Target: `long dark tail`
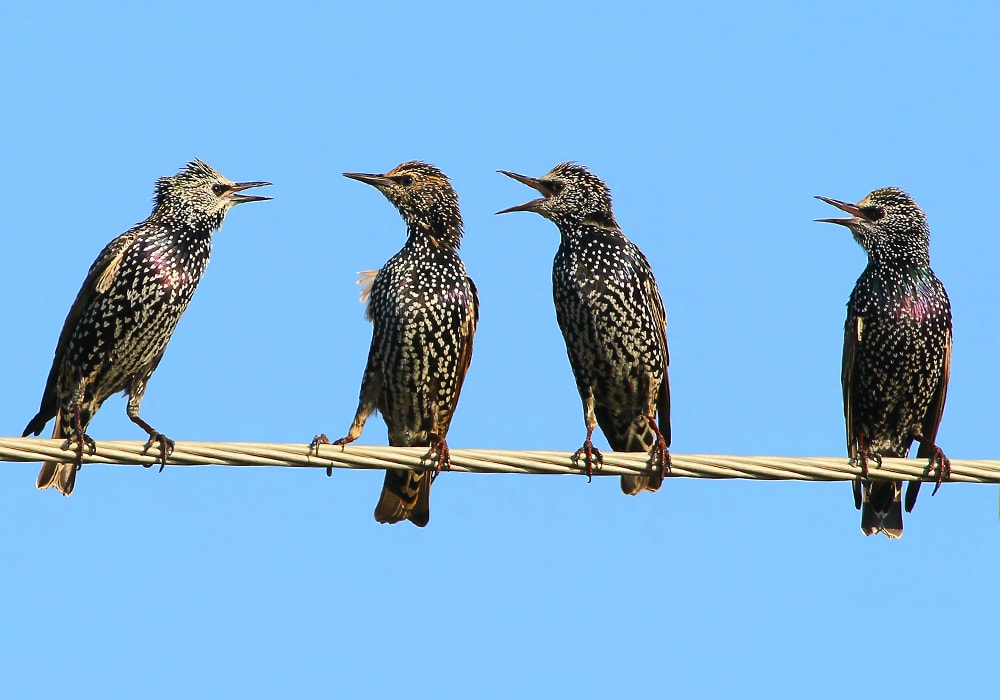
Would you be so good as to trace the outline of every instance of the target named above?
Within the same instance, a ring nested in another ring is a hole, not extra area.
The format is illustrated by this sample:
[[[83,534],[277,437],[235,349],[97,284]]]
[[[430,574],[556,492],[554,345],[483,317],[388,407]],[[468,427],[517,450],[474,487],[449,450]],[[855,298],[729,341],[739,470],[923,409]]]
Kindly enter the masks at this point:
[[[881,533],[892,539],[901,537],[903,532],[902,498],[902,481],[873,480],[863,485],[861,512],[862,510],[861,529],[866,536]]]
[[[407,519],[419,527],[425,527],[429,521],[429,497],[433,473],[394,469],[387,470],[380,498],[375,508],[374,517],[379,523],[396,523]]]
[[[36,483],[38,490],[54,487],[65,496],[69,496],[73,492],[78,467],[72,463],[44,462]],[[65,439],[71,437],[70,432],[63,429],[63,423],[61,415],[57,415],[53,433],[53,439]],[[33,424],[29,424],[27,431],[31,429]]]

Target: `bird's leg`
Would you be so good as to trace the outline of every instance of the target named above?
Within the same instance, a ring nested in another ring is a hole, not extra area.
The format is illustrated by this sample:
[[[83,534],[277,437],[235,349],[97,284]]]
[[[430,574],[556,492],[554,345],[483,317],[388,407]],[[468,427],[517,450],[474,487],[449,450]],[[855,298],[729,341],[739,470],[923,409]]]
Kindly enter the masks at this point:
[[[597,424],[595,409],[595,403],[592,391],[588,391],[585,395],[581,389],[583,400],[587,435],[582,447],[575,452],[572,458],[574,465],[578,466],[582,455],[584,459],[589,484],[592,480],[593,472],[595,468],[599,470],[603,467],[603,456],[599,450],[593,446],[591,438]]]
[[[436,477],[443,470],[447,471],[451,469],[450,451],[445,438],[436,433],[432,432],[428,434],[431,442],[430,450],[424,458],[431,461],[436,465],[432,479]]]
[[[572,459],[575,465],[579,466],[579,461],[583,456],[588,478],[588,483],[592,481],[592,476],[595,469],[600,470],[603,466],[603,456],[599,450],[593,445],[591,439],[594,428],[588,428],[587,436],[582,447],[575,452]]]
[[[343,447],[359,438],[362,432],[367,419],[376,406],[376,399],[381,385],[377,373],[366,370],[362,383],[358,408],[348,434],[332,443],[334,445]],[[318,445],[330,443],[325,433],[314,437],[310,445],[310,452],[316,450]],[[328,477],[332,475],[332,466],[328,466],[326,470]]]
[[[865,437],[863,433],[857,434],[857,450],[855,458],[861,470],[861,476],[855,479],[853,485],[853,490],[856,509],[861,509],[863,502],[863,491],[866,492],[870,489],[868,461],[873,460],[879,469],[882,465],[882,458],[878,453],[865,447]]]
[[[659,467],[661,479],[671,472],[671,458],[665,440],[660,432],[653,416],[648,416],[647,419],[656,437],[656,441],[650,453],[651,464]]]
[[[352,425],[348,435],[338,439],[331,444],[337,446],[341,446],[343,451],[344,446],[356,440],[360,436],[367,415],[362,416],[359,408],[359,412]],[[330,444],[328,439],[324,433],[315,437],[310,447],[314,449],[320,444]],[[326,471],[328,477],[332,476],[333,466],[327,466]]]
[[[149,438],[143,449],[143,454],[147,453],[154,443],[159,444],[160,454],[160,467],[159,472],[162,472],[165,467],[167,458],[173,453],[175,446],[175,442],[163,434],[153,428],[140,417],[137,415],[129,415],[130,419],[147,433]]]
[[[937,467],[937,477],[935,487],[932,493],[932,497],[936,494],[944,480],[950,480],[951,476],[951,465],[950,460],[945,454],[942,449],[918,432],[913,435],[913,439],[920,443],[924,447],[929,448],[931,452],[928,469],[933,471]]]
[[[146,385],[145,380],[135,380],[128,390],[129,398],[127,406],[127,417],[148,434],[149,438],[143,449],[143,454],[147,453],[155,442],[160,446],[160,473],[165,467],[167,458],[174,450],[175,442],[153,428],[140,417],[139,412]]]
[[[869,476],[868,461],[873,460],[878,468],[882,468],[882,459],[881,455],[865,447],[864,434],[858,434],[857,439],[858,451],[857,458],[861,471],[861,478],[867,480]]]
[[[76,443],[76,456],[74,463],[77,470],[81,469],[83,453],[85,447],[92,455],[96,453],[96,442],[84,431],[81,411],[81,407],[78,400],[74,405],[72,424],[72,434],[65,444],[64,450],[72,443]]]

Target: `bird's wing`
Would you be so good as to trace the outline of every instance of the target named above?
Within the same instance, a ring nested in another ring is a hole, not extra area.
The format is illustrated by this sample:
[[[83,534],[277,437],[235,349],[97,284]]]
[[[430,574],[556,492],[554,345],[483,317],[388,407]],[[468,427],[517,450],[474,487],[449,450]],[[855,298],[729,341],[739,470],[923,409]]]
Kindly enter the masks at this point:
[[[949,332],[945,350],[942,374],[934,393],[927,411],[920,425],[920,430],[924,440],[919,445],[916,455],[917,459],[930,459],[935,456],[936,437],[943,413],[950,376],[952,341],[951,333]],[[912,481],[907,484],[904,506],[906,512],[911,512],[916,502],[921,485],[921,481]]]
[[[845,424],[848,452],[851,459],[856,458],[858,453],[857,436],[853,425],[852,408],[853,375],[857,349],[862,337],[864,326],[864,319],[860,316],[849,315],[848,319],[845,325],[845,332],[842,365],[842,383],[844,407]],[[863,486],[860,480],[856,479],[852,482],[852,489],[856,509],[861,509],[863,500],[862,490]]]
[[[365,307],[365,318],[369,321],[373,321],[372,313],[370,307],[370,297],[373,286],[380,270],[376,269],[374,270],[364,270],[358,272],[359,278],[356,283],[361,286],[360,293],[360,301]]]
[[[120,235],[106,245],[90,268],[87,276],[65,320],[55,351],[53,363],[47,379],[42,401],[42,410],[39,414],[51,412],[45,421],[53,417],[58,409],[58,397],[57,390],[60,368],[65,358],[68,344],[85,310],[98,298],[107,292],[112,286],[119,266],[126,250],[136,238],[138,234],[131,230]]]
[[[842,364],[842,382],[845,423],[847,444],[849,456],[854,459],[857,455],[857,436],[853,424],[852,411],[851,407],[852,403],[853,375],[857,349],[862,337],[864,329],[864,321],[862,316],[850,316],[845,325],[845,331]]]
[[[662,355],[664,359],[663,376],[657,399],[657,424],[667,446],[671,445],[670,406],[669,367],[669,355],[667,339],[667,318],[661,295],[650,265],[644,255],[640,253],[643,264],[641,271],[642,279],[646,295],[649,300],[655,327],[659,330],[658,339],[661,344]]]
[[[918,446],[917,459],[932,457],[933,449],[932,445],[936,442],[936,437],[942,417],[946,400],[947,391],[950,375],[952,348],[952,337],[949,331],[945,351],[943,371],[926,414],[921,424],[921,432],[926,441]]]
[[[473,347],[473,341],[479,318],[479,306],[478,291],[471,277],[466,277],[469,286],[470,294],[468,302],[466,317],[462,325],[460,339],[461,345],[459,353],[459,370],[456,388],[456,402],[471,362]]]

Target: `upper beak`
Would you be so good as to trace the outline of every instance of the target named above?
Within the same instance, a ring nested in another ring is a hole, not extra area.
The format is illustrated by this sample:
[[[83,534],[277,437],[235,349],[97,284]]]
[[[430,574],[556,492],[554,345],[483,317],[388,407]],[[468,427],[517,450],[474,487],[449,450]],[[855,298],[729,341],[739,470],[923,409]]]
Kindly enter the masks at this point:
[[[552,196],[552,192],[540,180],[505,170],[499,170],[497,171],[508,176],[540,192],[544,197],[532,200],[523,204],[515,206],[496,212],[496,214],[500,214],[519,211],[535,211],[537,206]]]
[[[271,197],[254,195],[249,195],[235,194],[241,191],[252,188],[271,185],[273,183],[260,181],[248,182],[237,183],[232,186],[230,198],[235,204],[256,201],[263,201],[272,199]]]
[[[348,178],[357,180],[370,185],[378,187],[382,187],[391,185],[394,182],[382,174],[371,174],[351,172],[346,172],[342,174]]]
[[[868,220],[861,210],[854,204],[847,203],[842,201],[817,195],[816,198],[827,203],[832,205],[845,212],[851,214],[851,218],[828,218],[814,219],[819,222],[833,223],[848,226],[853,223],[858,223]]]

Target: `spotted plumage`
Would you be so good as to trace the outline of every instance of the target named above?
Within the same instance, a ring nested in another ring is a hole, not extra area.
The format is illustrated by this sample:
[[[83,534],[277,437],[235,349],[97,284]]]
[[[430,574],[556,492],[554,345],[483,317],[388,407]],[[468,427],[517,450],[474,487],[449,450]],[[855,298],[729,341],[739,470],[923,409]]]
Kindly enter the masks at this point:
[[[221,226],[227,211],[237,203],[270,199],[259,196],[237,194],[244,189],[270,184],[265,182],[233,183],[206,164],[196,159],[176,175],[157,180],[153,210],[149,218],[112,240],[95,260],[65,320],[38,412],[23,433],[38,435],[50,419],[56,418],[53,438],[66,438],[77,442],[76,463],[45,462],[37,480],[38,489],[54,487],[67,496],[72,492],[84,448],[94,444],[85,431],[106,398],[121,391],[128,393],[127,416],[149,434],[150,445],[158,442],[164,462],[173,442],[149,426],[138,414],[147,383],[158,364],[179,319],[189,303],[210,258],[212,233]]]
[[[478,319],[478,295],[458,253],[464,229],[456,194],[445,174],[433,165],[410,160],[383,174],[344,173],[348,177],[375,186],[398,210],[407,225],[407,243],[376,273],[362,272],[362,300],[367,299],[366,317],[373,323],[372,341],[360,393],[359,405],[348,435],[334,443],[343,445],[358,439],[372,410],[380,411],[388,429],[388,441],[391,446],[429,446],[438,471],[449,464],[446,437],[472,356],[473,339]],[[379,523],[394,523],[406,519],[421,527],[429,522],[429,497],[432,473],[388,469],[374,516]]]
[[[580,165],[564,162],[542,177],[533,178],[506,171],[499,171],[539,191],[543,197],[499,212],[533,211],[555,222],[562,238],[553,264],[553,293],[557,316],[584,409],[587,437],[576,458],[583,458],[589,474],[602,458],[591,442],[593,430],[599,424],[613,450],[652,452],[650,475],[621,477],[622,492],[633,496],[643,490],[657,491],[669,466],[670,404],[665,310],[652,270],[644,254],[623,234],[613,215],[610,191],[604,182]]]
[[[883,457],[906,457],[914,440],[919,443],[917,457],[929,459],[932,467],[937,463],[939,478],[947,475],[949,462],[935,442],[945,403],[952,350],[952,312],[947,292],[930,267],[929,230],[924,213],[908,194],[896,187],[875,190],[859,203],[851,204],[823,197],[818,198],[852,215],[848,218],[817,220],[847,226],[868,256],[868,264],[854,288],[848,304],[842,367],[842,381],[849,456],[861,463],[863,471]],[[866,536],[880,532],[893,539],[903,535],[902,481],[861,478],[854,483],[855,505],[862,510],[862,530]],[[910,482],[906,489],[905,511],[912,511],[921,482]]]

